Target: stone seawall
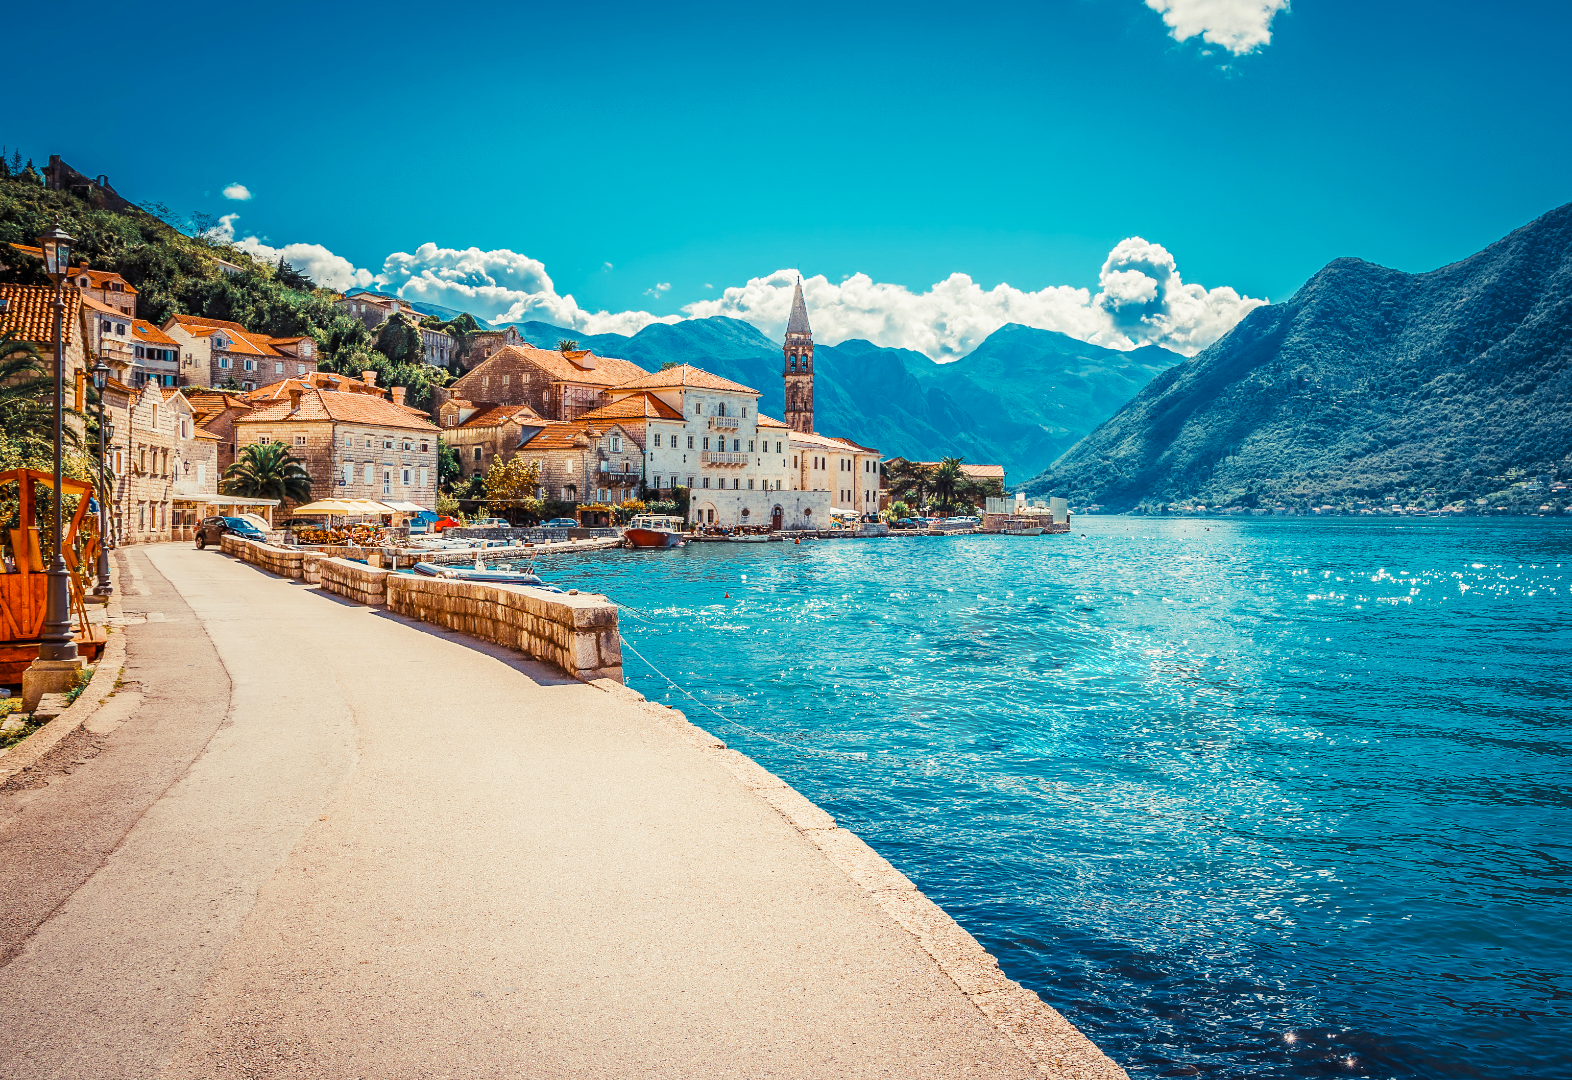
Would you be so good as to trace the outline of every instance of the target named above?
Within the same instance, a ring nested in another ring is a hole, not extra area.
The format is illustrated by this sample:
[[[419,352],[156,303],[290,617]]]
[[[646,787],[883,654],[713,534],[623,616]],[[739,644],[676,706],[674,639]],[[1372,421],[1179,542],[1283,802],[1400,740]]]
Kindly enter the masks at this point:
[[[553,664],[577,679],[623,681],[617,607],[602,597],[585,594],[559,594],[522,586],[494,585],[401,574],[316,551],[279,548],[225,534],[220,545],[224,553],[283,577],[300,580],[363,605],[381,607],[517,650],[535,659]]]
[[[394,611],[506,646],[551,663],[583,681],[606,678],[623,683],[617,607],[600,597],[551,593],[523,586],[493,585],[392,573],[386,580],[386,606]]]

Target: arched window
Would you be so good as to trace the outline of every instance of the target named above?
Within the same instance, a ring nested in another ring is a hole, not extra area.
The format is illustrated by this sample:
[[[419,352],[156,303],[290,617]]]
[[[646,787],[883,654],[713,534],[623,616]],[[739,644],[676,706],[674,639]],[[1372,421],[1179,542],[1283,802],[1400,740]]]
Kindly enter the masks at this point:
[[[797,367],[794,355],[789,362],[789,371],[795,372]]]

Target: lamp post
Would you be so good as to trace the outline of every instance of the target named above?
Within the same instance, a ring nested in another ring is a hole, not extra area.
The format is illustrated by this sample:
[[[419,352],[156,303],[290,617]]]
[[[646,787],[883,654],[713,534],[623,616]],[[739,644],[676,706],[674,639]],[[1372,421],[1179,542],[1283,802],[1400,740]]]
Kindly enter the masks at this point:
[[[95,595],[108,596],[112,594],[108,553],[109,521],[108,508],[110,487],[107,470],[109,440],[112,430],[106,423],[104,412],[104,395],[110,370],[101,358],[93,369],[93,380],[98,393],[99,462],[100,482],[99,509],[99,537],[97,567],[98,580],[94,590]]]
[[[70,615],[69,572],[63,556],[62,488],[64,347],[63,340],[64,315],[63,282],[69,271],[69,260],[73,239],[56,225],[39,239],[44,258],[46,272],[55,283],[54,314],[55,356],[54,383],[53,495],[53,555],[47,572],[45,616],[40,641],[39,660],[65,662],[77,661],[77,650],[71,630]]]

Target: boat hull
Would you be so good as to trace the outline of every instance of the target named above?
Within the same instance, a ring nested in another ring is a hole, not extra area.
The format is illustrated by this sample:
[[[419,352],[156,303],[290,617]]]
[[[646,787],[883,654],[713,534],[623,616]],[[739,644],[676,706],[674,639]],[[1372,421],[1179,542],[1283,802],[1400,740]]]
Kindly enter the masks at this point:
[[[638,549],[652,549],[680,547],[683,541],[679,534],[665,531],[640,528],[629,528],[623,534],[631,547]]]

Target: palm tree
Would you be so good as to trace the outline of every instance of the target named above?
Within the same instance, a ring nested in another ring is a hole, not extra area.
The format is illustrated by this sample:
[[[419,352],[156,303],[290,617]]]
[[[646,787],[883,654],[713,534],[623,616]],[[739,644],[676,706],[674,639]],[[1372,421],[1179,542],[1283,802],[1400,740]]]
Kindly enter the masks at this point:
[[[956,499],[957,491],[963,480],[962,459],[958,457],[944,457],[940,462],[932,477],[932,487],[940,508],[947,511],[953,509]]]
[[[54,379],[48,363],[35,344],[20,339],[12,329],[0,333],[0,431],[17,438],[53,442],[54,409]],[[79,432],[69,423],[62,427],[66,444],[80,446]],[[80,417],[79,413],[67,404],[63,414],[68,417]]]
[[[251,444],[241,448],[238,458],[226,471],[220,487],[224,494],[246,498],[265,498],[290,499],[297,503],[308,503],[311,498],[311,478],[302,465],[281,441]]]
[[[578,341],[571,339],[560,339],[557,343],[557,351],[565,353],[571,351],[577,351],[579,347]]]

